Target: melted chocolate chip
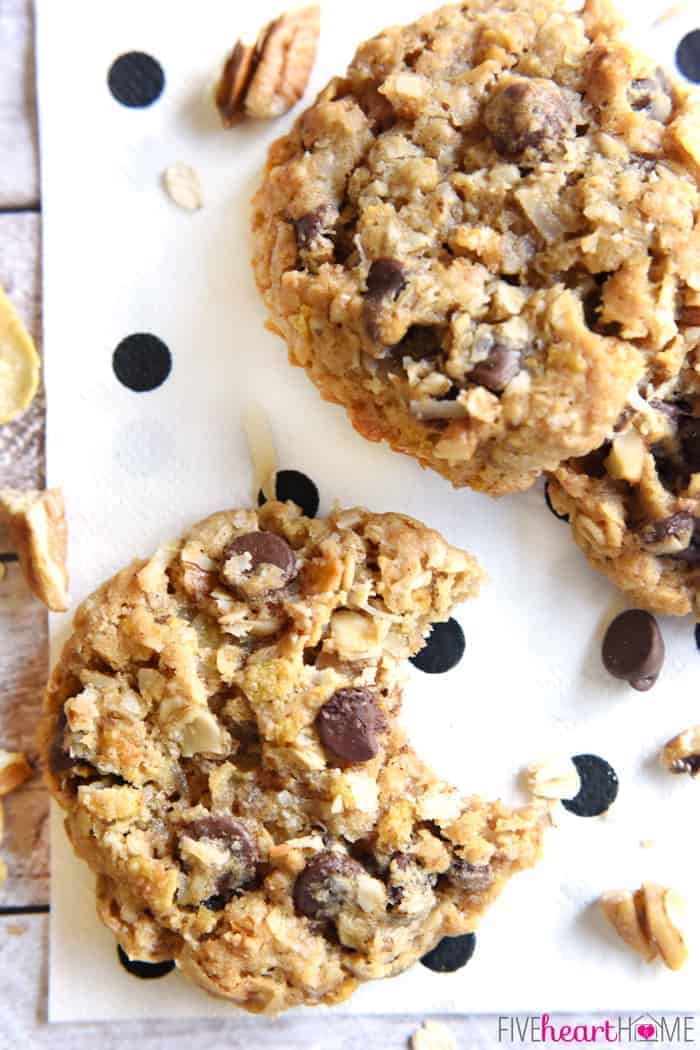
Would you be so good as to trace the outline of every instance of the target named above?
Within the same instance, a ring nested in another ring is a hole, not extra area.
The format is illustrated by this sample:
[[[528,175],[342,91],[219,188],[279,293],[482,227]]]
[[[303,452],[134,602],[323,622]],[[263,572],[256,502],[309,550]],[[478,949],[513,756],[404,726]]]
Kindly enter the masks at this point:
[[[224,550],[223,555],[224,562],[233,556],[239,556],[247,553],[250,557],[250,572],[254,571],[263,564],[274,565],[281,570],[283,577],[280,587],[286,584],[295,573],[296,563],[294,552],[286,541],[274,533],[261,531],[244,534],[236,538],[229,543]]]
[[[402,340],[390,348],[393,357],[398,358],[409,357],[415,360],[432,359],[440,353],[442,348],[439,332],[434,326],[413,325],[408,330]]]
[[[653,77],[635,79],[631,81],[627,92],[630,105],[633,110],[638,112],[643,111],[651,119],[665,124],[672,113],[672,100],[670,94],[670,86],[663,70],[659,68]]]
[[[492,884],[494,876],[490,865],[473,865],[458,857],[455,857],[448,872],[449,879],[469,894],[478,894],[483,892]]]
[[[495,393],[501,393],[510,382],[521,370],[521,355],[519,351],[496,345],[491,351],[486,359],[475,366],[468,375],[468,379],[475,384],[482,386]]]
[[[324,209],[317,209],[316,211],[305,214],[298,219],[292,221],[295,233],[297,247],[301,250],[306,249],[321,232],[323,228],[323,221]]]
[[[395,299],[406,285],[405,273],[401,264],[391,258],[380,258],[371,263],[367,278],[367,291],[365,295],[363,306],[363,319],[366,330],[371,339],[376,341],[378,337],[378,325],[382,304],[387,299]]]
[[[607,671],[615,677],[627,681],[637,690],[645,691],[652,687],[658,677],[664,660],[665,648],[662,636],[656,619],[648,612],[638,609],[631,609],[618,615],[609,626],[604,636],[602,648],[602,660]]]
[[[64,705],[62,705],[57,712],[53,735],[48,756],[48,763],[50,771],[57,776],[70,770],[75,766],[76,762],[70,755],[65,746],[64,741],[67,722]]]
[[[679,511],[665,518],[646,525],[641,531],[641,539],[644,547],[661,555],[666,554],[680,554],[690,546],[695,528],[695,517],[687,511]]]
[[[678,428],[684,462],[688,470],[692,473],[700,471],[700,418],[691,416],[682,416],[678,422]]]
[[[611,443],[606,441],[603,445],[585,456],[578,459],[575,462],[581,473],[595,479],[602,479],[606,474],[605,460],[607,459],[611,448]]]
[[[563,137],[570,122],[569,106],[557,85],[549,81],[522,77],[513,80],[503,87],[497,88],[485,107],[484,122],[492,135],[495,147],[502,156],[516,157],[529,149],[541,149],[547,141],[558,141]]]
[[[352,891],[351,883],[362,871],[361,865],[347,855],[333,851],[327,851],[316,855],[306,866],[296,879],[293,891],[293,898],[296,912],[309,918],[327,920],[335,917]]]
[[[232,860],[230,870],[224,873],[218,883],[216,896],[230,893],[254,878],[257,870],[258,854],[256,843],[245,825],[234,817],[226,815],[216,816],[212,815],[198,818],[182,826],[182,834],[196,840],[209,840],[219,844],[231,854]]]
[[[317,716],[316,725],[322,745],[335,756],[346,762],[355,763],[367,761],[376,755],[378,749],[377,734],[383,725],[381,716],[372,693],[365,689],[341,689],[334,694],[321,708]]]

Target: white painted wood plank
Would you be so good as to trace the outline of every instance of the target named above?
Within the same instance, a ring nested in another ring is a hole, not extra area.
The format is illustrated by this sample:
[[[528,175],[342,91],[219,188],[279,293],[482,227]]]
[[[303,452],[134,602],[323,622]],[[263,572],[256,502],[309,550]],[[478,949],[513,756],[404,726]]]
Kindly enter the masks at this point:
[[[0,208],[36,207],[39,199],[38,162],[36,139],[36,113],[34,81],[33,28],[31,0],[0,0],[0,159]]]
[[[27,752],[34,759],[36,726],[46,673],[48,656],[47,621],[45,610],[31,595],[16,564],[10,564],[5,579],[0,582],[0,666],[3,672],[0,693],[0,747]],[[4,801],[5,829],[0,854],[8,864],[9,878],[0,889],[0,907],[45,904],[48,900],[48,798],[38,775]],[[0,280],[38,344],[40,321],[39,238],[40,218],[35,214],[0,214]],[[44,400],[42,391],[27,412],[13,423],[0,426],[0,485],[23,487],[42,486],[44,474]],[[0,536],[0,552],[8,550],[7,540]],[[4,0],[0,0],[0,24],[4,13]]]

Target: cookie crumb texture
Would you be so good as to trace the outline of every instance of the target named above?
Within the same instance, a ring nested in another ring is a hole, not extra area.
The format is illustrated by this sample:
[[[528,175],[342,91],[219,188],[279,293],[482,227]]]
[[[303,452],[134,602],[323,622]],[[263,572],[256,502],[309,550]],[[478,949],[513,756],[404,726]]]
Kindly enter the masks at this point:
[[[700,415],[700,384],[698,348],[700,344],[700,291],[685,295],[697,305],[685,307],[680,315],[690,323],[685,335],[697,344],[674,374],[653,374],[629,399],[610,436],[593,454],[562,464],[549,480],[549,493],[554,509],[569,516],[573,538],[593,566],[612,580],[636,606],[661,615],[682,615],[693,613],[700,620]],[[672,344],[668,351],[671,360],[675,352]],[[700,287],[700,265],[696,277]]]
[[[541,471],[600,446],[617,419],[629,391],[650,368],[663,369],[697,343],[682,309],[700,290],[700,225],[698,106],[650,60],[618,40],[616,17],[602,0],[588,0],[582,12],[568,12],[564,0],[469,0],[438,10],[410,26],[389,29],[360,47],[345,77],[333,80],[287,135],[273,145],[254,209],[255,272],[275,329],[286,339],[292,363],[303,366],[326,399],[344,406],[356,430],[372,441],[384,441],[461,484],[496,494],[527,488]]]
[[[66,812],[66,828],[76,851],[97,874],[98,911],[131,960],[175,960],[182,973],[252,1012],[273,1013],[298,1004],[336,1003],[347,997],[359,982],[400,973],[446,936],[471,931],[510,874],[533,863],[539,853],[542,822],[538,808],[519,810],[460,796],[417,759],[397,723],[406,659],[420,648],[432,622],[447,619],[453,604],[476,594],[483,575],[475,560],[411,518],[354,509],[311,521],[290,503],[268,502],[258,511],[219,512],[193,528],[183,539],[126,568],[83,603],[48,689],[41,748],[50,788]]]

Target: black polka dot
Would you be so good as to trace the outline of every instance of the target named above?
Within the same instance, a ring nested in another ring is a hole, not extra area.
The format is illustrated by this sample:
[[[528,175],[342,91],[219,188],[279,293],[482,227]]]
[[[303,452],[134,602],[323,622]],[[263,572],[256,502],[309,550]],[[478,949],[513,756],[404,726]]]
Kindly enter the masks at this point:
[[[619,786],[617,775],[608,762],[596,755],[584,754],[575,756],[572,760],[580,775],[581,787],[579,792],[572,800],[562,800],[563,807],[576,815],[583,817],[597,816],[607,811],[617,797]]]
[[[153,334],[147,333],[136,333],[127,337],[119,343],[113,354],[113,369],[120,382],[131,390],[138,392],[150,391],[161,385],[169,376],[172,365],[171,353],[163,341]]]
[[[432,674],[443,673],[453,668],[461,659],[465,650],[465,638],[461,627],[457,621],[451,618],[445,623],[438,623],[434,624],[424,647],[411,660],[415,667],[426,673]]]
[[[319,493],[316,485],[307,475],[295,470],[281,470],[276,473],[275,484],[275,494],[277,499],[284,502],[289,500],[297,504],[301,509],[306,517],[315,517],[319,508]],[[264,494],[261,490],[258,495],[258,505],[262,506],[266,501]]]
[[[141,979],[151,979],[160,978],[166,976],[174,970],[176,964],[172,960],[153,963],[130,959],[119,944],[118,949],[118,957],[121,964],[130,974]]]
[[[476,944],[476,936],[473,932],[455,937],[446,937],[441,940],[436,947],[421,958],[420,962],[429,969],[437,973],[451,973],[465,966],[473,956]]]
[[[676,53],[676,61],[679,69],[687,78],[696,83],[700,83],[700,27],[685,35],[679,44]]]
[[[569,514],[559,514],[552,505],[549,493],[549,481],[547,480],[544,486],[544,496],[546,504],[551,513],[559,520],[567,522],[569,521]]]
[[[694,633],[695,643],[698,650],[700,650],[700,623],[697,623],[694,629]]]
[[[120,55],[110,67],[107,80],[109,88],[114,98],[121,104],[130,108],[144,108],[156,101],[163,91],[165,84],[165,76],[162,68],[158,61],[150,55],[142,52],[134,51]]]

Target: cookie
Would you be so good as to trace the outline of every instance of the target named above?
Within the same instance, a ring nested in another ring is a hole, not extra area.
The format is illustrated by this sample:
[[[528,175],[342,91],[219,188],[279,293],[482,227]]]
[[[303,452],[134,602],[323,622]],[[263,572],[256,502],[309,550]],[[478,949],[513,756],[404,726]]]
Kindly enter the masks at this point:
[[[420,762],[397,723],[406,659],[421,648],[433,622],[447,619],[453,604],[476,594],[483,575],[474,559],[419,523],[395,514],[373,515],[361,509],[334,512],[326,519],[306,519],[292,503],[272,502],[257,510],[216,513],[148,560],[133,563],[83,602],[48,689],[42,732],[42,753],[50,789],[65,811],[66,829],[76,851],[97,874],[97,910],[129,957],[155,962],[173,958],[184,975],[251,1012],[274,1013],[297,1004],[338,1003],[363,981],[399,973],[435,946],[442,937],[471,931],[511,874],[537,860],[543,821],[538,808],[517,809],[461,796]]]
[[[620,42],[616,18],[602,0],[588,0],[582,12],[570,12],[564,0],[469,0],[437,11],[406,27],[389,29],[360,47],[344,78],[335,78],[269,153],[265,176],[254,202],[254,270],[275,331],[286,339],[291,363],[303,366],[325,399],[343,405],[354,427],[371,441],[385,441],[452,481],[494,494],[527,488],[541,471],[596,448],[609,433],[630,391],[670,343],[676,355],[688,348],[687,325],[675,312],[687,288],[698,291],[700,142],[695,103],[651,61]]]
[[[682,615],[692,612],[700,619],[700,459],[700,376],[696,370],[699,354],[697,347],[688,357],[678,375],[656,385],[648,383],[643,396],[636,391],[609,438],[595,453],[562,465],[549,479],[549,496],[554,509],[569,516],[573,537],[592,565],[611,579],[624,592],[633,604],[660,614]],[[695,328],[687,329],[700,347],[700,308]]]

